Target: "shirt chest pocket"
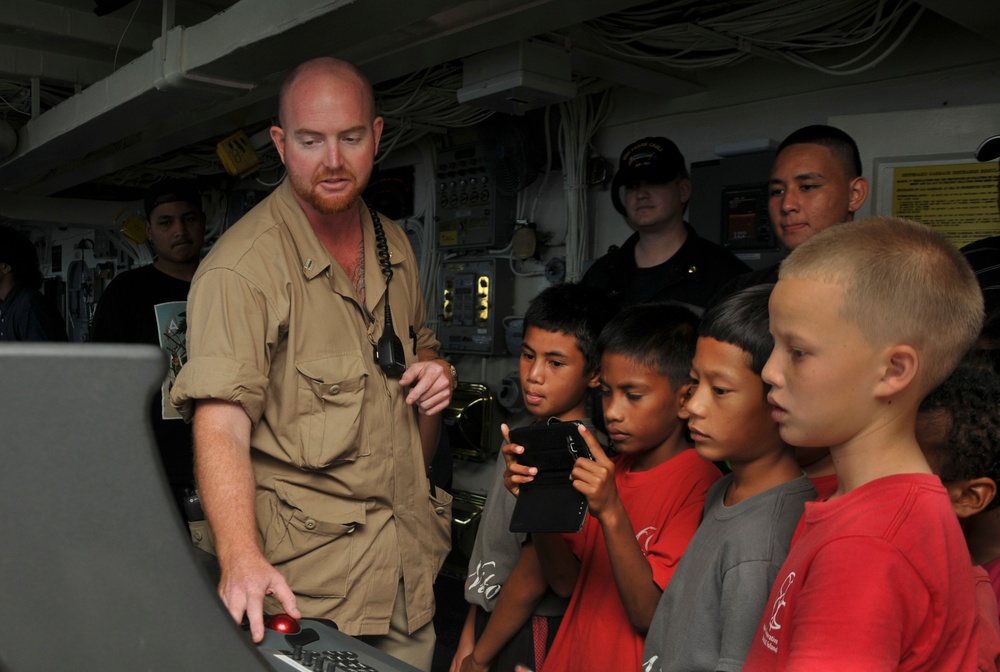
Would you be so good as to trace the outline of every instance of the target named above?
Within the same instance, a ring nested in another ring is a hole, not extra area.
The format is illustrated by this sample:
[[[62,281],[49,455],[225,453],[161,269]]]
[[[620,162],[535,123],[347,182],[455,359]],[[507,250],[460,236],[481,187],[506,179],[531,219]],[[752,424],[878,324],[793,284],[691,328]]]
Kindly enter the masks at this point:
[[[367,438],[361,430],[367,374],[357,352],[340,356],[327,357],[296,363],[299,381],[297,393],[300,430],[300,466],[310,468],[323,468],[339,462],[350,462],[371,453]]]

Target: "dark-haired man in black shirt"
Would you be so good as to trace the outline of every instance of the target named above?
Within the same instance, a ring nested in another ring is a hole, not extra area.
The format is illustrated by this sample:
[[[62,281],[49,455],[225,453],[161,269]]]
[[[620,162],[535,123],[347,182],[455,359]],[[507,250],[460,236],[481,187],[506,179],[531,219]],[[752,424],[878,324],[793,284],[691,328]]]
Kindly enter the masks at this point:
[[[145,196],[146,230],[155,254],[154,263],[121,273],[113,280],[102,295],[93,319],[92,340],[97,342],[148,343],[162,348],[168,360],[168,375],[159,394],[154,396],[152,414],[154,433],[171,488],[180,502],[185,490],[194,486],[191,427],[169,403],[169,389],[186,358],[186,303],[191,280],[198,265],[205,235],[206,219],[199,191],[191,181],[169,179],[160,181],[150,187]]]

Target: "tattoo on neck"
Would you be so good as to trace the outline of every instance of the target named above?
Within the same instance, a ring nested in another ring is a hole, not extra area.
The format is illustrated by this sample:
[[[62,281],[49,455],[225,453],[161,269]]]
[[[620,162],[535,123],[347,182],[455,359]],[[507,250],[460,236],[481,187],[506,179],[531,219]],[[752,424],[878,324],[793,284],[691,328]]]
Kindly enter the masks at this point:
[[[365,303],[365,256],[364,239],[362,235],[358,250],[357,262],[355,265],[352,281],[362,305],[366,304]]]

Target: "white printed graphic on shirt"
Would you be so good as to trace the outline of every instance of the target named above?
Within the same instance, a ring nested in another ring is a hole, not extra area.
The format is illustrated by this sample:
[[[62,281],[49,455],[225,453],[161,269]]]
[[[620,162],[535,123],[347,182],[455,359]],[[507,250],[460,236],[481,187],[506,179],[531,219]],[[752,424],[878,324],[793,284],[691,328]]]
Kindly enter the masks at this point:
[[[649,526],[639,531],[636,535],[636,539],[642,549],[644,555],[648,554],[650,544],[653,542],[657,528],[654,526]]]
[[[162,384],[162,419],[181,419],[181,415],[171,404],[169,399],[170,391],[182,366],[187,361],[186,338],[187,325],[186,318],[186,301],[176,301],[157,304],[154,307],[160,343],[168,359],[168,368],[167,375]]]
[[[771,615],[764,627],[762,642],[767,648],[773,652],[777,652],[779,642],[778,637],[774,633],[782,628],[779,619],[787,602],[785,598],[794,581],[796,573],[791,571],[782,583],[774,601]]]
[[[490,585],[495,576],[494,572],[496,565],[495,561],[478,563],[474,572],[468,575],[469,583],[469,589],[475,588],[479,594],[484,594],[489,599],[493,599],[502,586],[494,584]]]

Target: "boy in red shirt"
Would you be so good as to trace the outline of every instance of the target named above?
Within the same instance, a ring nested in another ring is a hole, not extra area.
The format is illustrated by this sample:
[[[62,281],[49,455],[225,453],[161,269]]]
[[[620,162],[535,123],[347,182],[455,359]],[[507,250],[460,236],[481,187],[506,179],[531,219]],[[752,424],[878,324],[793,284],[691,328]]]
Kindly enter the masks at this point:
[[[607,432],[619,455],[609,459],[590,432],[581,431],[595,460],[577,459],[572,475],[574,487],[586,496],[590,513],[581,532],[568,535],[534,534],[536,548],[547,581],[556,593],[572,597],[542,671],[639,670],[646,632],[661,595],[699,523],[707,490],[722,475],[712,463],[699,456],[685,439],[684,424],[678,415],[689,388],[688,376],[696,340],[696,321],[691,312],[677,306],[641,305],[625,309],[602,332],[599,344],[602,353],[600,381]],[[513,494],[537,472],[515,462],[524,447],[509,444],[503,448],[507,464],[506,483]]]
[[[787,557],[776,580],[743,669],[748,671],[941,670],[960,672],[977,669],[976,604],[968,569],[971,561],[946,491],[929,467],[914,436],[920,401],[949,374],[980,332],[983,316],[982,297],[969,264],[949,241],[919,223],[891,218],[873,218],[829,228],[804,242],[782,264],[770,301],[770,326],[776,345],[763,371],[782,438],[790,444],[811,447],[829,446],[840,486],[828,501],[808,503]]]
[[[979,606],[979,671],[996,672],[1000,663],[1000,621],[998,617],[998,599],[986,568],[1000,563],[1000,535],[996,515],[1000,508],[1000,502],[997,498],[997,484],[1000,480],[1000,377],[988,366],[965,363],[959,367],[922,402],[917,419],[916,438],[934,472],[939,475],[960,521],[973,562],[973,574]]]

